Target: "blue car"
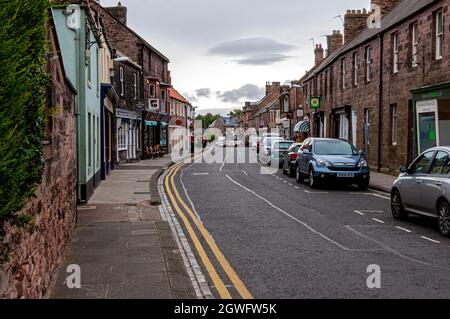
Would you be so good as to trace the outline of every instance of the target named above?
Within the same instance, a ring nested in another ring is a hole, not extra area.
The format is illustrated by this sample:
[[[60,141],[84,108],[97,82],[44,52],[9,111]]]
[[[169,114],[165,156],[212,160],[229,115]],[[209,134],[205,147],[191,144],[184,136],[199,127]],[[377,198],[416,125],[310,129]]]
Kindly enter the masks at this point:
[[[365,190],[368,188],[370,179],[370,169],[362,151],[358,152],[354,146],[347,141],[339,139],[315,138],[310,138],[305,141],[298,152],[296,175],[296,179],[298,183],[302,183],[305,179],[309,179],[309,184],[311,188],[316,188],[322,185],[335,182],[350,185],[356,184],[360,190]]]

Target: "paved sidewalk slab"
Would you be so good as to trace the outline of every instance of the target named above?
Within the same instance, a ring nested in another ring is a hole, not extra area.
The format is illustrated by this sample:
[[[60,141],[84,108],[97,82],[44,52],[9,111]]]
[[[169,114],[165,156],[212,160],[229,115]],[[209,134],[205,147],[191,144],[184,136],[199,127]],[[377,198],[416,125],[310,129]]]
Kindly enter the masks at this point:
[[[375,172],[371,172],[370,188],[389,193],[391,192],[391,188],[397,177],[390,175]]]

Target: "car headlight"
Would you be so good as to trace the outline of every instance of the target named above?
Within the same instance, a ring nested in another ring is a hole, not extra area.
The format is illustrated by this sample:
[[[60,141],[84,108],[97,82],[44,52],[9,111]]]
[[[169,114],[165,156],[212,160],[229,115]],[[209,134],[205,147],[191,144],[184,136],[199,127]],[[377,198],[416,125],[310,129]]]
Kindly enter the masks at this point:
[[[366,160],[365,159],[361,159],[358,164],[358,167],[362,168],[362,167],[366,168],[364,167],[368,167],[368,164]]]
[[[317,161],[320,166],[333,166],[331,163],[325,160],[321,159],[317,160]]]

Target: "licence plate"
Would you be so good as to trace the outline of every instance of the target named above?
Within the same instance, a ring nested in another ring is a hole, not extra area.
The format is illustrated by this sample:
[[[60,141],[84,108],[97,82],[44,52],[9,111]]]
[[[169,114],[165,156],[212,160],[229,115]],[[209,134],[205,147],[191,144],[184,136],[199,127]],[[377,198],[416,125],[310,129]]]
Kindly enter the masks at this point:
[[[353,178],[355,175],[352,173],[339,173],[338,172],[337,177],[342,178]]]

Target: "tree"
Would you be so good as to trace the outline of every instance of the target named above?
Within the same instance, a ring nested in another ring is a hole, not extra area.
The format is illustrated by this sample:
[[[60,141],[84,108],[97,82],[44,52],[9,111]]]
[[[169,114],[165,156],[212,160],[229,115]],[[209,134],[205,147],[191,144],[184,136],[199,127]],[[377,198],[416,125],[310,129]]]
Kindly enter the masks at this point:
[[[240,109],[235,109],[231,111],[230,111],[228,115],[229,116],[233,118],[237,118],[241,116],[242,114],[242,110]]]
[[[205,129],[209,127],[214,121],[220,118],[220,115],[216,114],[217,115],[213,115],[212,113],[208,113],[204,115],[197,115],[196,120],[201,121],[202,121],[202,125]]]

